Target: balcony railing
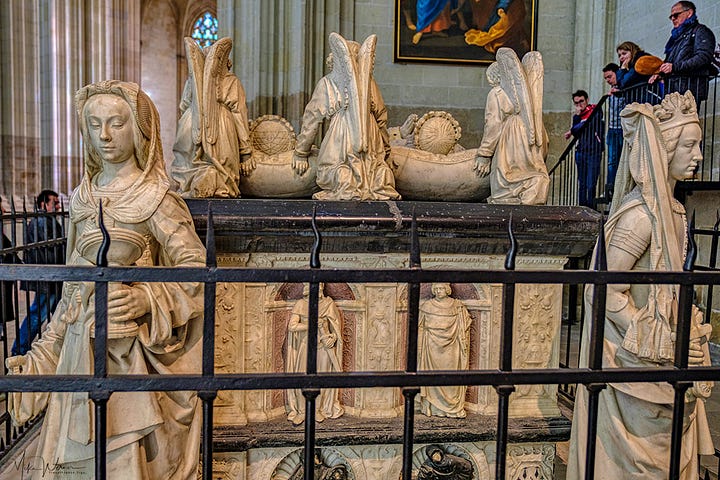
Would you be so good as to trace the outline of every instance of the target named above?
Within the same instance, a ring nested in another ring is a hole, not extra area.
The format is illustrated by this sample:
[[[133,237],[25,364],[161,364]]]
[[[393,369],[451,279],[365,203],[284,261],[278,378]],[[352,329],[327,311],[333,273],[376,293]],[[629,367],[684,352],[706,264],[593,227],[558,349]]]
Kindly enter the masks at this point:
[[[594,156],[599,158],[599,165],[595,185],[591,190],[593,194],[592,207],[602,211],[607,208],[612,196],[613,182],[608,165],[613,149],[618,145],[612,146],[613,138],[622,146],[622,140],[612,136],[618,134],[608,129],[621,127],[619,114],[623,106],[634,102],[658,104],[666,91],[665,84],[636,85],[611,96],[606,94],[598,101],[596,109],[587,120],[576,138],[572,139],[549,171],[551,182],[548,205],[579,205],[578,192],[579,176],[575,159],[586,161]],[[692,91],[703,91],[703,85],[707,84],[707,99],[699,102],[698,113],[703,133],[702,149],[704,158],[693,180],[678,183],[677,189],[683,191],[720,189],[720,159],[715,159],[716,142],[720,141],[720,119],[718,119],[718,78],[690,77],[682,77],[674,81],[673,88],[688,89]],[[580,140],[585,135],[596,135],[596,129],[598,137],[603,141],[586,149]]]

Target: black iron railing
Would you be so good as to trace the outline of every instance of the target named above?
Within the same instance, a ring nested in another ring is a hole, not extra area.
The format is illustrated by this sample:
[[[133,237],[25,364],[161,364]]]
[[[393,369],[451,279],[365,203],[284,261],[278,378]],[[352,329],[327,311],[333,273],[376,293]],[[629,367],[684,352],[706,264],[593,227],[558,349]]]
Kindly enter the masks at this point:
[[[692,294],[695,285],[712,285],[720,283],[720,272],[631,272],[607,271],[602,234],[593,270],[533,271],[514,271],[515,250],[511,222],[507,221],[510,242],[504,270],[426,270],[421,265],[421,236],[412,218],[408,268],[343,270],[323,268],[320,262],[322,221],[312,218],[316,241],[310,255],[309,269],[220,268],[216,267],[212,216],[208,215],[207,266],[198,268],[42,266],[6,264],[0,266],[0,281],[82,281],[95,283],[96,330],[94,374],[90,375],[11,375],[0,378],[0,392],[87,392],[95,406],[96,478],[105,479],[105,435],[107,399],[116,391],[168,391],[187,390],[199,392],[203,411],[202,466],[204,478],[212,478],[212,411],[214,399],[219,390],[301,389],[306,400],[305,443],[305,465],[312,465],[316,442],[314,413],[317,394],[320,388],[401,388],[405,399],[402,471],[404,480],[411,479],[414,420],[414,401],[420,386],[480,385],[493,387],[499,392],[496,446],[496,478],[505,478],[505,454],[508,441],[507,431],[508,399],[516,385],[576,383],[585,384],[590,392],[589,426],[597,424],[597,395],[608,382],[669,382],[676,390],[669,478],[678,478],[685,392],[692,381],[719,381],[720,367],[688,367]],[[205,286],[203,361],[201,374],[169,375],[108,375],[107,370],[107,282],[170,282],[202,282]],[[216,374],[214,368],[215,306],[214,287],[219,282],[273,282],[310,283],[308,347],[306,373]],[[391,282],[408,284],[407,352],[403,371],[317,373],[317,332],[319,283],[359,283]],[[417,371],[418,311],[421,284],[434,282],[471,283],[501,283],[504,287],[499,369],[460,371]],[[533,284],[594,285],[589,368],[513,369],[511,360],[514,311],[513,292],[518,283]],[[606,369],[601,366],[606,286],[615,283],[680,284],[679,308],[675,360],[673,367]],[[591,434],[587,440],[587,465],[593,465],[596,438]],[[305,468],[305,480],[312,480],[313,469]],[[691,270],[693,255],[688,255],[687,270]],[[595,473],[589,468],[586,478],[592,479]]]
[[[643,84],[630,87],[611,96],[606,94],[597,102],[597,106],[577,135],[570,142],[549,171],[551,182],[548,205],[581,205],[578,197],[580,177],[583,172],[578,171],[578,162],[586,162],[590,159],[599,158],[599,165],[591,165],[593,169],[597,168],[596,180],[590,191],[594,194],[592,207],[602,211],[606,210],[612,196],[614,182],[609,164],[611,159],[613,148],[617,149],[617,144],[610,146],[613,141],[618,142],[617,133],[610,130],[620,127],[619,113],[625,105],[635,102],[658,104],[669,87],[681,90],[699,91],[698,95],[706,95],[706,99],[699,101],[698,113],[703,133],[702,149],[704,158],[693,180],[678,183],[677,189],[683,192],[698,190],[720,190],[720,160],[715,158],[716,144],[720,137],[716,132],[720,127],[720,122],[717,118],[718,113],[718,79],[701,77],[679,77],[671,83]],[[580,139],[589,134],[588,130],[602,128],[598,135],[602,141],[586,148],[582,145],[590,145]],[[603,117],[602,125],[597,121],[597,117]]]
[[[15,202],[11,199],[7,212],[0,215],[0,229],[3,237],[0,252],[0,269],[3,265],[27,263],[44,264],[52,259],[64,257],[66,241],[65,227],[68,214],[63,210],[52,212],[29,210],[24,202],[21,210],[16,208]],[[13,348],[19,348],[22,327],[24,337],[29,343],[40,335],[45,325],[52,317],[55,302],[50,299],[59,299],[61,292],[60,285],[41,276],[32,281],[24,282],[4,280],[0,282],[0,342],[2,350],[3,372],[8,374],[3,360],[11,355]],[[1,397],[0,406],[0,457],[23,438],[36,421],[20,426],[13,426],[7,410],[7,397]],[[46,300],[39,302],[41,294]]]

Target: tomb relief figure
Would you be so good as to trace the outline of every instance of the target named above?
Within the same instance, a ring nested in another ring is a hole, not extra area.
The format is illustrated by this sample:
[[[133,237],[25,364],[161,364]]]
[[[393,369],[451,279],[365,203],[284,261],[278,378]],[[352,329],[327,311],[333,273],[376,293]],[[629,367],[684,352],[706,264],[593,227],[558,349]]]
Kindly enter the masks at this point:
[[[619,166],[614,199],[605,228],[608,270],[682,270],[687,241],[685,209],[673,196],[675,182],[690,179],[702,158],[700,146],[702,135],[693,95],[689,91],[683,95],[671,93],[657,106],[633,103],[620,112],[625,142]],[[674,391],[669,383],[615,383],[600,392],[595,470],[603,478],[627,478],[627,472],[634,472],[637,478],[667,478],[669,469]],[[678,285],[626,285],[607,285],[606,318],[603,357],[604,368],[672,366],[677,322]],[[704,402],[710,386],[697,384],[685,394],[685,412],[680,471],[680,479],[698,478],[698,454],[708,454],[714,451],[707,423]],[[585,474],[585,456],[588,394],[584,387],[579,387],[575,408],[568,469],[568,478],[582,478]],[[700,324],[702,315],[694,308],[692,318],[689,365],[707,364],[707,352],[701,347],[710,329]],[[587,366],[592,316],[586,315],[587,325],[581,342],[580,367]],[[592,288],[585,288],[586,311],[592,305]]]
[[[105,221],[111,240],[107,260],[117,265],[198,267],[205,265],[205,249],[196,234],[190,213],[181,198],[169,190],[169,181],[164,168],[158,113],[151,100],[137,85],[113,80],[88,85],[78,91],[75,98],[83,140],[85,173],[71,198],[68,237],[68,265],[93,266],[102,237],[98,227],[98,208],[101,200]],[[196,374],[200,373],[203,311],[203,290],[200,284],[166,282],[162,283],[110,283],[108,297],[108,373],[112,375],[133,374]],[[107,401],[107,478],[151,478],[190,479],[196,477],[202,417],[196,392],[173,391],[165,392],[114,392]],[[12,375],[92,374],[95,327],[95,292],[93,283],[65,282],[60,303],[46,331],[26,355],[7,358],[6,364]],[[95,440],[93,405],[86,393],[24,393],[9,393],[8,409],[17,425],[45,412],[36,455],[64,470],[93,475]],[[39,468],[33,478],[44,477],[46,472]]]
[[[432,444],[425,447],[426,460],[420,466],[417,475],[417,480],[430,480],[449,479],[456,480],[472,480],[474,471],[472,463],[467,459],[447,452],[439,445]]]
[[[459,143],[462,130],[459,124],[450,113],[442,111],[430,111],[419,117],[413,114],[408,117],[402,126],[390,128],[392,149],[390,156],[390,163],[395,178],[396,188],[406,200],[471,201],[485,200],[490,195],[489,178],[475,174],[475,151],[463,148]]]
[[[543,76],[544,72],[542,58],[539,52],[528,52],[521,63],[513,49],[504,47],[498,49],[495,62],[488,67],[486,74],[492,88],[487,97],[484,132],[481,144],[476,153],[476,171],[479,176],[489,176],[491,193],[488,203],[507,204],[546,204],[549,182],[545,160],[547,153],[548,138],[542,119]]]
[[[320,284],[320,292],[318,306],[318,339],[317,368],[319,372],[342,372],[342,349],[343,343],[341,331],[342,316],[333,299],[324,295],[324,284]],[[306,372],[307,355],[309,300],[309,285],[305,284],[303,288],[303,298],[297,301],[293,307],[288,325],[287,352],[285,372]],[[337,418],[344,414],[344,410],[339,401],[338,388],[322,389],[316,401],[316,419],[319,423],[327,418]],[[287,390],[287,408],[288,414],[287,419],[297,426],[305,420],[305,400],[300,390]]]
[[[186,36],[185,43],[188,62],[189,78],[186,82],[180,107],[182,114],[178,124],[176,140],[174,147],[175,157],[172,166],[172,176],[180,185],[179,191],[183,196],[200,198],[213,197],[240,197],[238,182],[241,173],[248,174],[253,168],[250,143],[245,92],[239,80],[230,70],[232,64],[229,57],[233,41],[226,36],[208,48],[206,55],[192,38]]]
[[[471,318],[467,309],[461,301],[450,297],[452,290],[449,283],[436,283],[431,286],[433,298],[425,301],[420,305],[418,343],[418,370],[463,370],[469,368],[469,337]],[[467,386],[451,386],[429,387],[425,386],[420,389],[419,399],[421,412],[428,416],[466,418],[466,413],[464,408]]]
[[[313,198],[325,200],[397,200],[401,198],[394,187],[394,177],[386,161],[390,151],[390,143],[387,128],[387,112],[379,89],[372,75],[377,37],[371,34],[362,45],[345,39],[337,33],[331,33],[329,39],[331,53],[328,59],[332,71],[319,81],[303,115],[301,132],[298,136],[293,159],[293,167],[298,174],[304,174],[309,167],[308,157],[311,152],[312,143],[324,119],[329,119],[329,126],[319,149],[316,182],[321,191],[313,195]]]

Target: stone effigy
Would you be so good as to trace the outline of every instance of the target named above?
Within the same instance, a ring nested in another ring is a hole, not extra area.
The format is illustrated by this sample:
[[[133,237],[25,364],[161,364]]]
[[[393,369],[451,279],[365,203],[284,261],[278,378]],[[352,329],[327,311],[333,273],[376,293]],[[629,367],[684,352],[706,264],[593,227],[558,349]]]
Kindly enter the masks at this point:
[[[420,305],[418,343],[418,370],[465,370],[469,367],[470,328],[472,320],[468,311],[462,302],[451,297],[452,290],[449,283],[436,283],[431,286],[433,297]],[[421,386],[419,400],[420,411],[427,416],[436,416],[466,418],[465,405],[466,386]]]
[[[204,266],[205,249],[196,234],[189,211],[182,199],[170,191],[162,154],[158,113],[150,99],[137,85],[113,80],[89,85],[77,91],[76,101],[83,138],[85,173],[70,202],[70,222],[68,236],[68,265],[93,265],[100,240],[97,215],[100,200],[111,239],[108,257],[113,264],[142,265]],[[201,284],[164,282],[156,283],[109,284],[108,298],[108,374],[178,374],[199,373],[201,360],[203,297]],[[196,477],[202,418],[196,392],[113,392],[107,403],[107,478],[159,478],[188,479]],[[10,393],[8,410],[18,425],[40,414],[46,408],[36,455],[56,468],[92,477],[94,470],[94,446],[93,408],[87,393]],[[48,328],[25,356],[9,357],[5,362],[12,375],[92,374],[95,327],[94,283],[66,282],[61,300]],[[45,477],[45,469],[35,470],[34,478]]]
[[[622,111],[621,118],[625,139],[611,211],[605,227],[608,270],[682,270],[687,241],[685,209],[672,195],[675,183],[692,177],[702,157],[700,146],[702,135],[694,99],[688,91],[685,95],[673,93],[665,97],[659,106],[633,103]],[[595,469],[597,478],[627,478],[627,472],[633,472],[636,478],[667,478],[669,469],[674,391],[669,383],[624,383],[608,385],[599,395],[599,403]],[[673,366],[676,321],[678,285],[629,285],[608,284],[607,291],[603,368],[618,368]],[[707,422],[704,401],[710,394],[710,384],[697,382],[686,393],[680,472],[680,478],[686,480],[698,478],[698,454],[712,454],[714,450]],[[578,385],[568,468],[569,478],[583,478],[585,474],[588,398],[586,388]],[[689,365],[709,364],[708,351],[702,348],[710,333],[707,325],[700,325],[703,315],[693,306]],[[587,367],[592,315],[588,313],[581,343],[580,366]],[[586,313],[592,310],[592,288],[587,288],[585,293]]]
[[[549,184],[546,162],[548,138],[542,119],[543,67],[542,58],[539,52],[528,52],[521,63],[512,49],[504,47],[499,49],[496,56],[497,61],[489,66],[486,73],[492,89],[488,94],[485,115],[485,124],[482,142],[476,153],[476,171],[481,176],[490,175],[491,195],[487,203],[533,205],[546,203]]]
[[[342,372],[342,351],[343,344],[341,326],[341,314],[333,299],[324,295],[324,285],[320,283],[320,293],[318,303],[318,333],[317,366],[319,372]],[[306,371],[308,333],[309,299],[309,285],[305,284],[303,288],[303,298],[297,301],[293,307],[288,326],[287,345],[286,372],[295,373]],[[321,390],[316,402],[316,419],[319,423],[327,418],[339,418],[344,412],[338,397],[338,388]],[[287,390],[287,400],[288,420],[297,426],[305,420],[305,400],[300,390]]]
[[[176,139],[173,149],[175,156],[171,168],[172,176],[179,184],[179,192],[185,197],[203,198],[210,197],[240,197],[238,185],[240,174],[248,174],[253,168],[249,138],[246,99],[244,89],[238,78],[230,70],[232,63],[228,60],[233,41],[229,38],[222,38],[208,48],[206,55],[192,38],[186,37],[185,42],[188,63],[189,77],[185,85],[180,106],[181,115],[178,125]]]
[[[372,75],[377,37],[371,34],[362,45],[345,39],[337,33],[331,33],[329,39],[331,53],[327,63],[332,65],[331,72],[320,80],[304,112],[301,131],[298,137],[292,166],[298,174],[303,174],[309,166],[307,159],[311,152],[312,143],[323,121],[329,119],[329,125],[319,150],[316,183],[321,190],[312,197],[324,200],[396,200],[401,198],[394,187],[394,177],[386,161],[391,148],[387,128],[387,112],[379,89]]]

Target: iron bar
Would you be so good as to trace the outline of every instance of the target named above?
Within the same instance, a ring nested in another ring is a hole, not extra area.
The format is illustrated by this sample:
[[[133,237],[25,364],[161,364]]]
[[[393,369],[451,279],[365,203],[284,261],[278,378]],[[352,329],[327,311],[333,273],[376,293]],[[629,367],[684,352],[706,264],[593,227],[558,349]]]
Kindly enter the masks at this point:
[[[591,315],[590,335],[589,358],[588,364],[589,368],[595,371],[602,369],[602,362],[605,320],[607,285],[594,282]],[[606,386],[602,384],[586,384],[588,392],[588,425],[586,443],[585,480],[593,480],[595,473],[595,453],[597,432],[598,410],[600,393]],[[597,244],[595,252],[595,259],[594,270],[599,271],[607,271],[606,247],[604,225],[604,217],[601,217]]]
[[[412,480],[412,462],[414,439],[415,399],[420,390],[419,388],[402,388],[404,401],[403,446],[402,469],[402,480]],[[411,373],[417,372],[417,358],[419,323],[419,309],[420,283],[413,282],[408,285],[408,299],[407,334],[406,343],[407,347],[406,362],[406,372]],[[410,235],[410,251],[409,260],[411,269],[421,269],[421,251],[418,233],[417,218],[415,208],[413,208]]]
[[[513,323],[515,294],[515,284],[503,284],[503,296],[500,345],[500,352],[501,356],[499,361],[501,372],[512,372]],[[496,478],[501,479],[505,478],[508,432],[509,398],[515,387],[511,385],[499,385],[494,387],[498,395],[498,415],[496,445]],[[517,243],[512,226],[512,213],[508,221],[508,235],[510,244],[505,261],[505,269],[511,271],[515,269],[517,250]]]

